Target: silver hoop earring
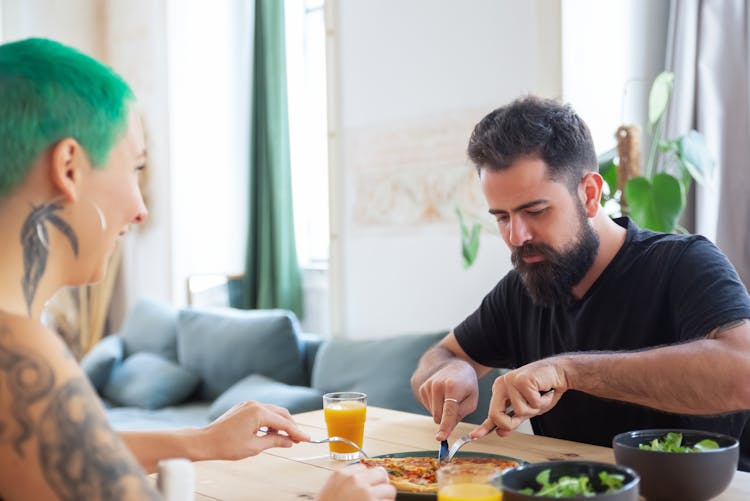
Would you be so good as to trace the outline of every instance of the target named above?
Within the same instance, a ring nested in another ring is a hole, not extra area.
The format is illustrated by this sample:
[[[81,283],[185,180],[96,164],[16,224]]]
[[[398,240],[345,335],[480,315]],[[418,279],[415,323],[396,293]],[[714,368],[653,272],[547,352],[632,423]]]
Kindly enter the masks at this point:
[[[107,228],[107,223],[106,218],[103,212],[99,206],[93,200],[87,199],[88,202],[92,205],[96,212],[99,220],[102,233],[105,233]]]

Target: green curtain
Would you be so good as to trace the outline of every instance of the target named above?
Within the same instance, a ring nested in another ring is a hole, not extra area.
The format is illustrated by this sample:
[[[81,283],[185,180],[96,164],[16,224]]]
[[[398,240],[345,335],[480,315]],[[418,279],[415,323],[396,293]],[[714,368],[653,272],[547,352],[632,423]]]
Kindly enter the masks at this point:
[[[293,310],[300,318],[303,312],[301,280],[295,245],[291,182],[285,53],[284,2],[277,0],[255,0],[252,75],[250,141],[248,238],[242,296],[242,303],[245,308],[283,308]]]

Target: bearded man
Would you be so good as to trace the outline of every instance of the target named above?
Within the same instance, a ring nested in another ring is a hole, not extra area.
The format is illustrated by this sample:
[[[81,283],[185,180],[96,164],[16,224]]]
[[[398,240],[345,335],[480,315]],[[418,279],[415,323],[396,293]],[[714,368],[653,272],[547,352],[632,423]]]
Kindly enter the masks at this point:
[[[640,229],[626,217],[613,220],[604,213],[600,204],[603,182],[588,127],[568,105],[528,96],[491,112],[475,126],[467,152],[476,166],[490,213],[496,217],[500,234],[512,252],[513,269],[490,291],[476,310],[422,357],[410,383],[416,396],[440,425],[436,439],[446,439],[459,421],[477,407],[477,379],[496,367],[512,369],[495,380],[487,420],[471,433],[475,437],[485,436],[496,426],[498,435],[505,436],[529,418],[536,434],[606,446],[620,432],[647,428],[696,429],[714,431],[740,438],[748,420],[750,402],[750,298],[731,263],[713,244],[701,236],[663,234]],[[749,468],[749,443],[742,443],[741,469]]]

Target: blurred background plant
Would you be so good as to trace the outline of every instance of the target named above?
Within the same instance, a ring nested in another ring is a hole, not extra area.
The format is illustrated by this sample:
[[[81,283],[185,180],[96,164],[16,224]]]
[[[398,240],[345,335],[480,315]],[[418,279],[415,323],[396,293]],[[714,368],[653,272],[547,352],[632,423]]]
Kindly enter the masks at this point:
[[[481,224],[478,222],[473,222],[469,224],[466,223],[464,215],[461,210],[457,206],[456,212],[459,222],[461,233],[461,247],[464,269],[468,269],[474,262],[477,256],[480,242],[479,237],[481,230]]]
[[[664,139],[664,123],[673,88],[674,73],[664,71],[655,78],[649,94],[648,111],[648,130],[651,140],[648,157],[641,176],[640,147],[640,134],[638,126],[621,126],[616,133],[617,146],[599,156],[599,171],[607,184],[601,201],[610,216],[630,216],[640,227],[662,232],[688,232],[679,223],[686,206],[687,195],[693,181],[706,186],[713,186],[714,159],[706,144],[705,138],[700,132],[693,130],[672,139]]]

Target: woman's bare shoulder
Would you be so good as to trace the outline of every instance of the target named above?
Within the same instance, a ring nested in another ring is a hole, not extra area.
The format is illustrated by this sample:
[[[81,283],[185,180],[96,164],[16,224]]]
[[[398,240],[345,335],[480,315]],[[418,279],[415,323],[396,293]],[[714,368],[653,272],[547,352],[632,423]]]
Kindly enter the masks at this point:
[[[155,492],[146,480],[138,464],[109,425],[100,402],[77,363],[58,336],[38,322],[20,317],[0,314],[0,434],[0,490],[6,500],[47,498],[101,500],[156,499]]]
[[[18,349],[31,349],[38,352],[42,356],[51,357],[51,361],[60,357],[60,361],[70,362],[72,355],[57,333],[48,328],[39,321],[28,317],[10,314],[0,311],[0,348],[16,347]]]

